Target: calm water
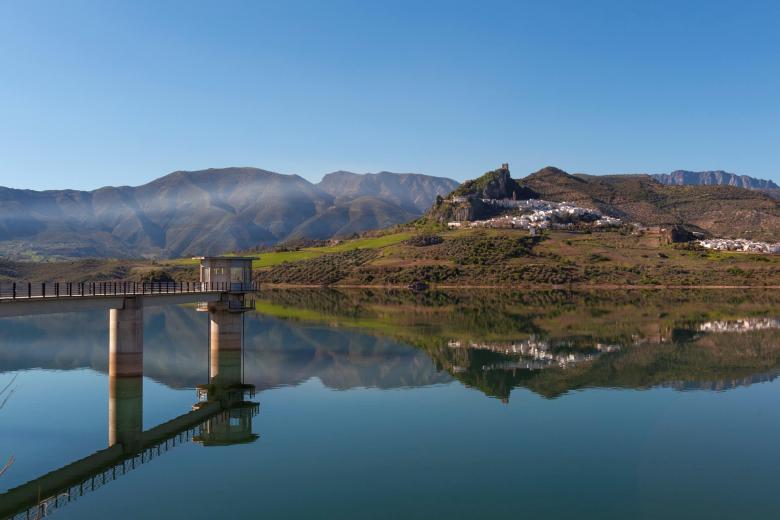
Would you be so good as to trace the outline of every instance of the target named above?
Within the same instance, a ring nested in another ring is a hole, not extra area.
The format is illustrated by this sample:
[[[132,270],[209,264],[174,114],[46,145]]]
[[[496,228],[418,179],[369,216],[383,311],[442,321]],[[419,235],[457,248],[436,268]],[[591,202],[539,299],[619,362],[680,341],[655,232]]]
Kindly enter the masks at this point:
[[[776,516],[780,505],[780,382],[780,296],[765,292],[690,292],[568,293],[439,292],[416,295],[405,291],[272,291],[258,296],[257,311],[244,315],[244,351],[227,361],[245,385],[231,410],[174,428],[139,455],[109,450],[109,395],[115,395],[120,427],[137,414],[146,432],[161,424],[192,416],[194,403],[212,403],[221,390],[211,381],[207,314],[185,305],[145,309],[143,378],[112,394],[108,373],[108,312],[62,314],[0,319],[0,467],[12,456],[14,461],[0,478],[0,511],[7,515],[14,489],[46,475],[71,479],[57,502],[42,501],[53,518],[441,518],[529,517],[588,518],[740,518]],[[67,466],[97,453],[107,457],[99,470]]]

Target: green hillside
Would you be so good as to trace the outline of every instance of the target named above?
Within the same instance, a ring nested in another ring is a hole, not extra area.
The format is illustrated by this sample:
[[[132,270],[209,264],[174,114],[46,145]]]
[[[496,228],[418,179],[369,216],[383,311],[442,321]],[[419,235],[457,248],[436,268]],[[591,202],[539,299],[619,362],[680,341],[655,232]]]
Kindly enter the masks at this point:
[[[255,276],[260,283],[314,285],[381,285],[404,286],[416,281],[442,286],[621,285],[655,286],[660,285],[706,286],[721,285],[759,286],[780,285],[780,256],[704,251],[665,243],[663,236],[656,232],[629,234],[617,231],[588,233],[584,232],[550,231],[539,237],[530,237],[525,230],[438,230],[434,233],[440,242],[424,246],[416,245],[411,236],[430,235],[428,231],[414,235],[411,231],[389,234],[381,237],[347,241],[335,246],[262,254],[256,264],[259,269]]]

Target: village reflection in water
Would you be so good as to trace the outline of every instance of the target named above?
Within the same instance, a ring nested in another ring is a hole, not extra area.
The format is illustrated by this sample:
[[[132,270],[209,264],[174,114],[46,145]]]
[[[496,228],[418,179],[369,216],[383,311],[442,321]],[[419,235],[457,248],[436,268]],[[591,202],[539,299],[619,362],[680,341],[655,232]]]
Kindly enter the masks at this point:
[[[437,367],[468,386],[482,390],[487,395],[507,401],[513,388],[525,387],[545,397],[554,398],[572,390],[591,387],[632,388],[671,387],[681,389],[725,389],[775,378],[780,364],[780,296],[770,291],[665,290],[631,291],[445,291],[420,293],[366,290],[305,292],[288,290],[267,292],[256,304],[262,312],[296,322],[321,323],[397,339],[426,353]]]
[[[213,315],[207,327],[193,306],[169,306],[149,310],[145,326],[143,354],[112,359],[101,320],[78,315],[79,341],[61,342],[73,332],[73,315],[3,319],[3,335],[0,339],[0,371],[10,373],[39,368],[58,370],[88,368],[109,374],[108,447],[65,466],[0,494],[0,518],[45,515],[188,440],[207,446],[223,446],[254,442],[253,419],[260,411],[256,392],[300,384],[317,377],[327,388],[413,388],[457,382],[507,403],[516,388],[525,388],[550,400],[583,388],[641,388],[666,387],[679,390],[723,390],[775,379],[780,371],[780,297],[768,291],[670,291],[572,292],[432,291],[322,290],[272,290],[256,295],[256,310],[216,324]],[[147,377],[174,389],[193,388],[196,403],[178,417],[143,431],[143,379]],[[204,366],[209,378],[203,382]]]

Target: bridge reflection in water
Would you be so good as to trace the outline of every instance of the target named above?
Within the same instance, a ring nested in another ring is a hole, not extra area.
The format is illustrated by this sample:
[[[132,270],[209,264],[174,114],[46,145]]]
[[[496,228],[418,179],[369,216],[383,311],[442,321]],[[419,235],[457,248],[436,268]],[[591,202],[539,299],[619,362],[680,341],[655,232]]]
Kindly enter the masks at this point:
[[[258,403],[248,400],[254,396],[254,386],[243,383],[243,300],[245,295],[233,295],[200,305],[198,309],[209,313],[209,382],[197,387],[197,401],[187,413],[147,430],[143,431],[143,301],[139,298],[126,298],[123,307],[109,309],[109,390],[108,447],[10,490],[0,495],[0,518],[25,519],[42,517],[165,453],[181,444],[194,441],[204,446],[220,446],[252,442],[259,437],[252,432],[252,420],[259,410]],[[242,305],[236,306],[235,299],[241,299]]]

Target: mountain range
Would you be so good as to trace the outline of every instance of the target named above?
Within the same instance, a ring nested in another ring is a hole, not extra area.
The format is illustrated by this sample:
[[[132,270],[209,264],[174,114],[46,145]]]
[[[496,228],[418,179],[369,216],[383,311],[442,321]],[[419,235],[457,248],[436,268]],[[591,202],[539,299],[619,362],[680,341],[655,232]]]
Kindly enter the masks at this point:
[[[776,199],[780,200],[780,187],[774,182],[770,180],[760,179],[754,177],[725,172],[721,170],[711,171],[698,171],[677,170],[667,174],[657,174],[651,175],[655,180],[666,185],[723,185],[739,187],[746,189],[760,191]]]
[[[770,180],[759,179],[745,175],[740,175],[719,170],[715,171],[698,171],[677,170],[667,174],[657,174],[651,175],[655,180],[666,185],[725,185],[738,187],[755,190],[780,189],[780,186]]]
[[[194,171],[177,171],[140,186],[106,187],[91,191],[65,190],[33,191],[0,187],[0,256],[13,260],[71,259],[76,258],[163,258],[215,254],[248,249],[302,238],[321,239],[346,236],[408,222],[424,214],[437,197],[470,188],[451,179],[418,174],[385,172],[366,174],[338,171],[325,175],[319,183],[312,183],[297,175],[286,175],[254,168],[225,168]],[[637,175],[597,176],[578,174],[573,176],[554,168],[546,168],[521,180],[506,180],[513,188],[509,196],[570,200],[599,207],[607,213],[647,223],[690,222],[721,236],[775,237],[780,229],[777,204],[758,192],[780,193],[774,182],[719,172],[676,172],[663,176]]]
[[[314,184],[296,175],[285,175],[254,168],[225,168],[196,171],[177,171],[138,187],[106,187],[91,191],[61,190],[39,191],[0,188],[0,255],[13,259],[74,258],[80,257],[147,258],[218,254],[305,237],[319,239],[343,236],[409,221],[421,215],[438,195],[448,193],[459,184],[454,180],[423,175],[383,172],[376,174],[335,173],[326,175],[320,183]]]

